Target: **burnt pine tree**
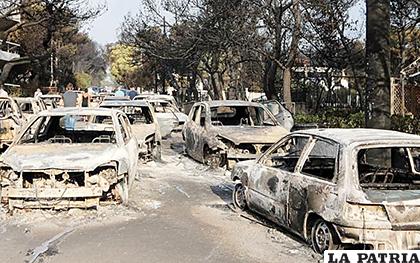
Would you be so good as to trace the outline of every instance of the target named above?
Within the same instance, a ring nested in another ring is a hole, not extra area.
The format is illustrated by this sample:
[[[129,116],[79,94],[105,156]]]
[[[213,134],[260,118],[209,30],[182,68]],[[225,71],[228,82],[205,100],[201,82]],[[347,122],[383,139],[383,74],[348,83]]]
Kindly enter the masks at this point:
[[[366,68],[367,81],[366,88],[366,108],[365,112],[366,126],[370,128],[376,128],[389,129],[391,125],[390,120],[390,4],[389,0],[366,0],[367,19],[366,28],[366,59],[367,63]]]

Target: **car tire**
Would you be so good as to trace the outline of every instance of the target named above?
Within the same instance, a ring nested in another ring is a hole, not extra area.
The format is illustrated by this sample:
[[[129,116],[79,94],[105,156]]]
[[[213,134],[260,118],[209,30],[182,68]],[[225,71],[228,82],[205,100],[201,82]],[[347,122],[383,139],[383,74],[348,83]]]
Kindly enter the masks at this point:
[[[311,230],[311,241],[312,247],[314,251],[322,255],[324,251],[329,250],[334,250],[338,248],[339,246],[338,242],[336,242],[335,234],[334,230],[331,226],[331,225],[326,222],[322,219],[317,219],[314,223]]]
[[[207,147],[205,147],[203,153],[204,164],[208,165],[210,168],[215,169],[223,166],[223,158],[219,151],[213,151]]]
[[[235,210],[239,211],[243,211],[247,210],[248,207],[246,197],[246,187],[241,183],[237,183],[239,184],[236,184],[232,193],[232,200]]]

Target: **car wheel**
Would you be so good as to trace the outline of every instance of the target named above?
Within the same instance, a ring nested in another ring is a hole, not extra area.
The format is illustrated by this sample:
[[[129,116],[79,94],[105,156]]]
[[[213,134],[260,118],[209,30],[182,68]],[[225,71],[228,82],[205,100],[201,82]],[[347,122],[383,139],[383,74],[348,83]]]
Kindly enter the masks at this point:
[[[334,237],[334,233],[332,228],[328,223],[321,219],[317,219],[313,225],[311,233],[311,240],[313,249],[318,253],[323,254],[324,251],[329,250],[334,250],[338,248],[338,244],[335,242]]]
[[[211,167],[209,168],[215,169],[223,166],[223,158],[219,151],[213,151],[206,147],[203,154],[204,158],[204,163],[209,166]]]
[[[126,175],[121,181],[117,183],[116,188],[115,188],[117,192],[120,199],[121,203],[125,205],[128,203],[129,192],[128,179]]]
[[[243,211],[247,209],[247,204],[245,190],[246,192],[246,187],[241,183],[237,183],[239,184],[236,184],[232,194],[232,198],[233,204],[236,210],[241,211]]]

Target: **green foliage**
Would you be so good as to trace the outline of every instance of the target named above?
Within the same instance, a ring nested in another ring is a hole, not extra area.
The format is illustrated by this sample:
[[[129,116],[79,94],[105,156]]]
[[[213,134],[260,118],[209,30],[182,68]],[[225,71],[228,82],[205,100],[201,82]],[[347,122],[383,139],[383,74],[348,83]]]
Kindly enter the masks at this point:
[[[361,128],[365,127],[364,112],[348,113],[344,111],[332,110],[327,112],[318,114],[297,114],[294,116],[296,124],[317,124],[321,128]],[[407,116],[393,115],[391,118],[392,123],[391,129],[393,130],[420,135],[420,118],[412,116]]]
[[[409,133],[418,134],[420,135],[420,120],[418,117],[410,116],[405,116],[393,115],[391,118],[392,125],[392,129],[395,130]]]
[[[75,74],[76,84],[77,88],[87,88],[91,86],[92,82],[92,76],[84,72],[79,72]]]
[[[343,111],[339,111],[335,110],[336,111],[328,111],[324,113],[320,114],[311,115],[301,114],[297,114],[295,117],[295,122],[298,124],[307,124],[309,123],[314,124],[318,124],[319,127],[328,128],[359,128],[364,127],[364,115],[362,112],[352,113],[348,113]]]
[[[148,64],[141,60],[141,54],[139,55],[137,49],[132,46],[123,44],[116,44],[108,49],[108,58],[111,69],[111,74],[115,81],[120,84],[129,87],[139,87],[148,82],[150,83],[153,77],[150,75],[151,71],[148,67]]]

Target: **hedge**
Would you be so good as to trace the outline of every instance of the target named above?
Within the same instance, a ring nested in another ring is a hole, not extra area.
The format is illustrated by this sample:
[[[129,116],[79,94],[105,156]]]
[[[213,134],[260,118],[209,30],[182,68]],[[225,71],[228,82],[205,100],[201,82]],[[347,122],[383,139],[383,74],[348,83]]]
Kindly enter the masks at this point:
[[[296,124],[317,124],[321,128],[361,128],[365,127],[364,112],[348,113],[341,111],[329,111],[319,114],[298,114],[294,116]],[[418,117],[410,116],[405,116],[393,115],[391,118],[391,129],[394,130],[408,133],[419,134],[420,136],[420,120]]]

